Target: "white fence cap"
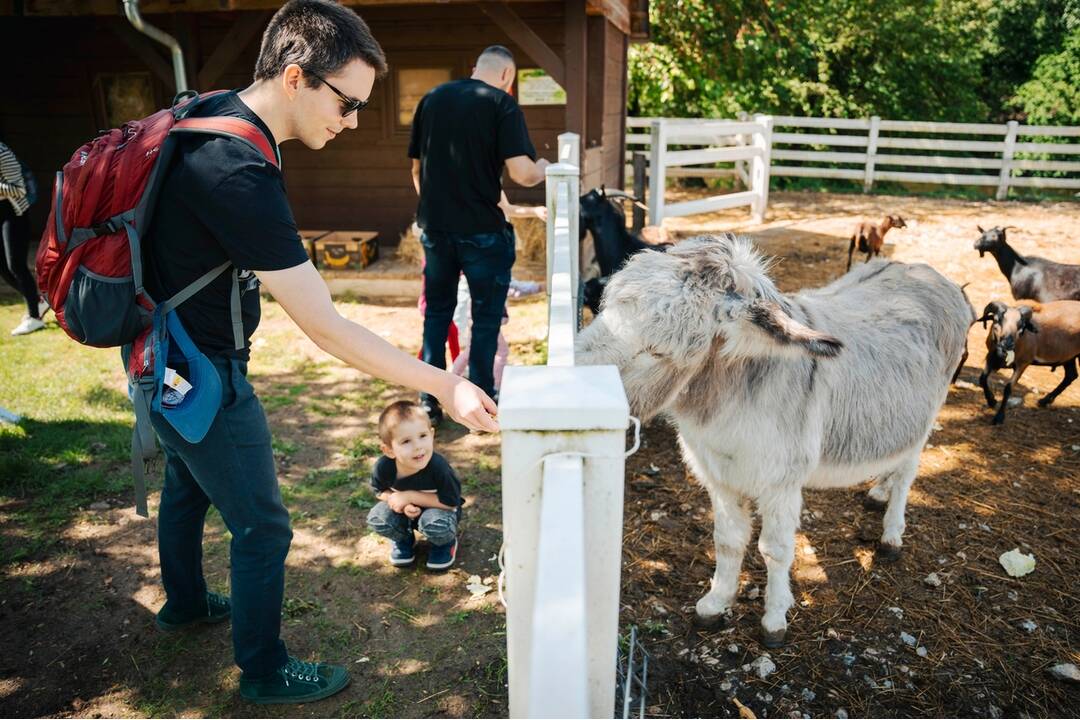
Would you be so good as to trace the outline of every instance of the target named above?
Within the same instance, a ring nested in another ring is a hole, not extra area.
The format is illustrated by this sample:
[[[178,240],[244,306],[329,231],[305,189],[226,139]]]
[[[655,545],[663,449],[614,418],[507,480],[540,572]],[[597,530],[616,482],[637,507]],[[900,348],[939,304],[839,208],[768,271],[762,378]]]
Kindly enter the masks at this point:
[[[499,423],[502,430],[542,430],[565,431],[588,430],[620,430],[629,427],[629,408],[616,366],[553,367],[547,366],[508,366],[505,371],[499,402]]]

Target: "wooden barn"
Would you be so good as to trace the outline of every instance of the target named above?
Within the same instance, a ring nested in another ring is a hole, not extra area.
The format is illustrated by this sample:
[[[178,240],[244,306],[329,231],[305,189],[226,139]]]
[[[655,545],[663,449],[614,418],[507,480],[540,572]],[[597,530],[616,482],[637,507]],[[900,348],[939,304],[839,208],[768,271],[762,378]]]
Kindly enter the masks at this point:
[[[299,227],[315,230],[365,229],[378,231],[382,245],[394,245],[414,216],[416,204],[406,153],[413,107],[426,90],[441,82],[468,76],[478,53],[489,44],[504,44],[516,54],[519,72],[515,93],[522,104],[533,141],[540,155],[555,161],[557,135],[568,130],[581,134],[584,159],[583,189],[599,185],[622,186],[628,45],[647,33],[647,0],[508,0],[485,2],[454,0],[344,0],[364,17],[385,49],[391,71],[374,89],[370,106],[359,114],[359,125],[316,153],[293,141],[283,146],[283,163],[288,190]],[[0,108],[0,137],[31,167],[43,189],[73,150],[100,130],[167,105],[176,90],[169,50],[132,27],[121,0],[0,0],[0,46],[7,49],[8,82]],[[201,90],[245,87],[251,79],[262,30],[281,0],[142,0],[138,5],[144,21],[178,40],[189,87]],[[507,192],[513,202],[542,203],[542,188],[522,189],[506,179]],[[32,211],[33,230],[39,233],[49,208],[41,200]]]

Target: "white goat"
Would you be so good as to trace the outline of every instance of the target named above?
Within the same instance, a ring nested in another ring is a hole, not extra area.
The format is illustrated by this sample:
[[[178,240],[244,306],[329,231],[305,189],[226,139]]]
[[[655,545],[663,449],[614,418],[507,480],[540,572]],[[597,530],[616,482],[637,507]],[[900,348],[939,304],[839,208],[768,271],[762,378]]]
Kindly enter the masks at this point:
[[[687,239],[664,253],[639,252],[610,280],[599,316],[578,336],[578,359],[585,364],[615,364],[619,369],[633,412],[643,419],[662,413],[676,422],[685,463],[708,491],[713,502],[716,567],[709,592],[696,603],[697,620],[715,624],[734,603],[742,559],[752,530],[748,501],[754,501],[763,521],[758,546],[769,570],[762,627],[767,646],[783,643],[792,596],[789,578],[801,508],[801,488],[846,487],[878,475],[874,494],[889,500],[879,550],[886,560],[899,556],[907,495],[916,474],[919,456],[965,348],[967,331],[976,316],[960,288],[929,267],[873,260],[828,286],[785,297],[767,276],[767,264],[746,239],[730,236]]]

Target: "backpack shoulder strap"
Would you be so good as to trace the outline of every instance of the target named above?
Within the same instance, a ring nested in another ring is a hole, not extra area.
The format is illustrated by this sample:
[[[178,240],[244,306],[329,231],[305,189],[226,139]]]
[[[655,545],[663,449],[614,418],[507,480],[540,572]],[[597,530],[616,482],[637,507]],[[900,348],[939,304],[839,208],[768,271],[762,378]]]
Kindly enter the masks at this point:
[[[220,135],[235,138],[247,143],[261,153],[268,162],[280,169],[280,159],[278,155],[278,151],[267,138],[264,132],[249,121],[236,117],[210,117],[186,118],[179,121],[173,126],[171,133],[198,133]]]

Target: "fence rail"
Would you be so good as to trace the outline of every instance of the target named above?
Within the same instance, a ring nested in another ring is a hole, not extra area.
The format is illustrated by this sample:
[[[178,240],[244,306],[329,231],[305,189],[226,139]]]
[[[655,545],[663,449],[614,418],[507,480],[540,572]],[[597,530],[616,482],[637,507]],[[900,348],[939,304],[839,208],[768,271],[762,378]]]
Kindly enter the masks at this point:
[[[629,424],[629,406],[615,366],[575,366],[574,341],[578,326],[578,213],[580,189],[579,137],[569,133],[559,136],[559,163],[547,168],[549,325],[547,366],[507,367],[503,380],[499,408],[502,442],[504,560],[510,717],[611,717],[615,699],[623,504],[625,431]]]
[[[770,157],[769,176],[828,178],[862,181],[865,192],[881,181],[929,184],[997,187],[996,199],[1006,199],[1010,188],[1080,189],[1080,141],[1080,126],[1030,126],[1013,121],[1003,124],[888,120],[875,116],[868,118],[830,118],[774,116],[767,152]],[[627,162],[636,151],[654,155],[654,126],[658,121],[665,129],[666,141],[679,149],[665,149],[668,163],[664,170],[665,177],[737,177],[748,187],[753,183],[746,170],[746,159],[736,147],[752,144],[752,134],[746,129],[747,116],[732,120],[651,118],[627,118]]]

